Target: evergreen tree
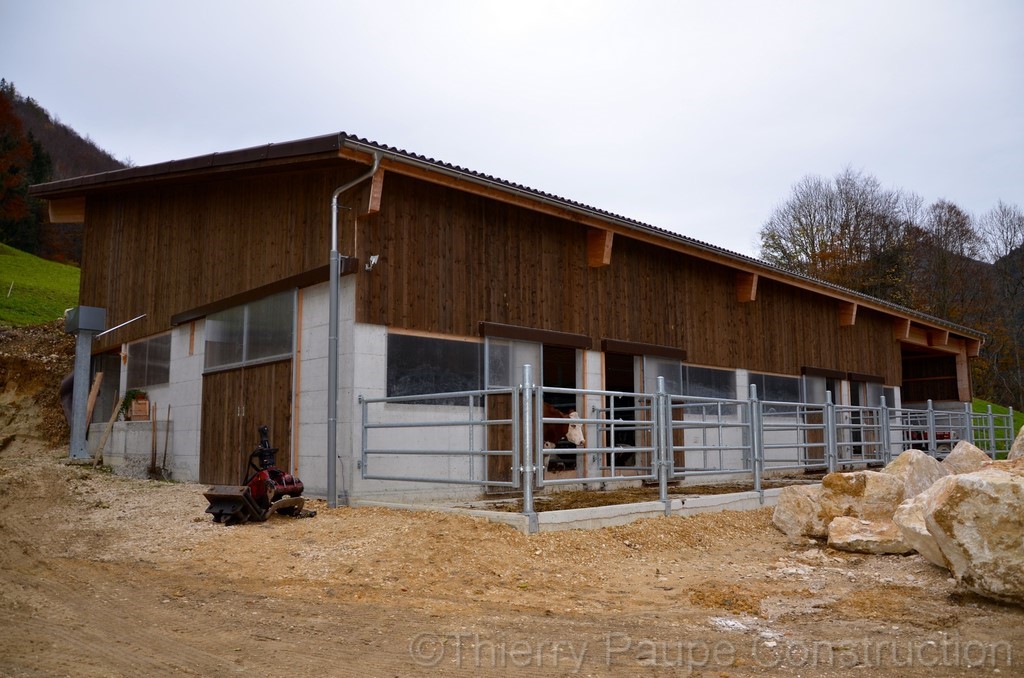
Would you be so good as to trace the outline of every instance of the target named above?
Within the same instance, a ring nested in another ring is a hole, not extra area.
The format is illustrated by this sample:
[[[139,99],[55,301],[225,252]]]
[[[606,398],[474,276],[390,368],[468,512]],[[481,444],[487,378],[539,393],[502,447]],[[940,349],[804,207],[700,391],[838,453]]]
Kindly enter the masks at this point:
[[[38,246],[38,231],[36,217],[29,200],[28,189],[32,178],[33,150],[32,145],[24,133],[22,125],[15,113],[12,101],[9,97],[5,81],[0,89],[0,241],[18,249],[34,253]]]

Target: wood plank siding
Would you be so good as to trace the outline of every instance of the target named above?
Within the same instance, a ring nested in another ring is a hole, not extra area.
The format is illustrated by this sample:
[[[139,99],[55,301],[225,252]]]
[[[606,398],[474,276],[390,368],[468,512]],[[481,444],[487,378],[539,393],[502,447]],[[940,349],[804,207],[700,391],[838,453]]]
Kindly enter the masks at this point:
[[[841,300],[759,275],[755,294],[737,295],[737,269],[622,235],[612,239],[607,265],[593,266],[594,227],[393,172],[385,172],[379,212],[363,216],[372,184],[365,182],[343,196],[340,217],[340,252],[367,262],[370,255],[381,255],[372,272],[357,268],[356,319],[361,322],[432,333],[477,337],[480,321],[587,335],[596,347],[604,339],[672,347],[685,351],[688,363],[796,375],[808,367],[881,375],[887,384],[901,383],[900,343],[890,315],[860,306],[853,325],[841,326]],[[366,171],[366,166],[338,158],[332,162],[237,173],[97,189],[87,194],[81,304],[107,308],[110,327],[145,312],[148,317],[97,341],[97,351],[169,329],[171,317],[325,265],[328,259],[331,191]]]
[[[378,253],[381,261],[371,273],[359,275],[357,307],[359,321],[425,332],[474,336],[481,321],[589,335],[598,346],[602,338],[684,348],[689,363],[796,375],[806,366],[883,375],[888,384],[900,383],[900,347],[892,332],[892,317],[863,308],[852,326],[840,327],[840,301],[762,277],[754,303],[737,300],[735,271],[725,266],[622,237],[616,239],[609,267],[588,267],[588,227],[398,175],[389,175],[379,215],[359,223],[359,259]]]
[[[107,308],[110,327],[146,312],[146,318],[97,340],[96,351],[169,329],[172,315],[209,304],[328,264],[330,244],[330,195],[335,188],[366,171],[359,164],[337,161],[332,168],[211,179],[191,183],[179,182],[90,194],[87,199],[80,304]],[[345,252],[353,248],[353,210],[339,210],[340,251]],[[360,186],[344,196],[342,205],[355,205],[364,200],[368,186]]]

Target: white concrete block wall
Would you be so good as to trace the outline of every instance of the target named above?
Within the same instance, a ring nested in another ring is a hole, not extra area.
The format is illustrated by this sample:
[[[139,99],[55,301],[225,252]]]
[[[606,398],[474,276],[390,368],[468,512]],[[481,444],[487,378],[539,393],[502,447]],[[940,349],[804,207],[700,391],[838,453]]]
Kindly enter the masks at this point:
[[[605,389],[604,376],[604,363],[603,354],[599,351],[590,350],[583,353],[583,363],[584,367],[582,388],[589,390],[601,390]],[[582,411],[578,414],[583,418],[592,418],[596,416],[596,411],[603,407],[603,398],[598,395],[586,395],[584,399]],[[599,447],[604,444],[598,433],[598,425],[594,424],[584,425],[584,434],[585,446],[589,448]],[[586,468],[589,475],[597,475],[601,464],[601,454],[591,452],[586,455]]]
[[[158,431],[157,442],[158,464],[164,464],[164,452],[166,444],[166,463],[174,480],[197,481],[199,472],[199,449],[200,445],[204,320],[195,321],[194,336],[192,323],[174,328],[171,332],[169,383],[148,386],[144,389],[151,404],[151,416],[156,418]],[[148,422],[118,422],[113,429],[105,449],[105,459],[117,472],[132,475],[139,475],[139,459],[144,459],[147,468],[152,454],[152,423]],[[93,453],[107,426],[105,422],[90,428],[90,448]],[[118,390],[122,395],[127,389],[127,369],[122,369]],[[170,404],[170,431],[167,430],[168,406]],[[127,353],[127,346],[122,346],[122,353]]]
[[[302,290],[302,312],[298,320],[301,331],[299,358],[295,365],[298,375],[299,391],[292,396],[298,399],[298,428],[297,445],[293,453],[298,461],[298,474],[311,496],[326,496],[327,484],[326,476],[327,420],[328,347],[329,343],[328,312],[329,291],[328,284],[324,283]],[[343,300],[340,306],[346,307]]]
[[[199,455],[201,439],[202,377],[205,354],[205,344],[204,340],[205,320],[198,320],[175,328],[172,332],[170,382],[166,402],[171,404],[171,429],[169,462],[172,478],[179,480],[196,481],[199,476]],[[167,412],[165,403],[158,417],[166,418]]]

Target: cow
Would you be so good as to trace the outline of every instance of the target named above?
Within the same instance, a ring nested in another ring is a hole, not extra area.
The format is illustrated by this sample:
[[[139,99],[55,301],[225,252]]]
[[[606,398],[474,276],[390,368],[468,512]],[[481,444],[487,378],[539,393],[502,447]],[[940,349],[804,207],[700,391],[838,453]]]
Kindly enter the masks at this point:
[[[554,449],[563,439],[573,446],[580,447],[584,445],[585,441],[581,424],[568,422],[562,423],[543,423],[543,445],[545,449]],[[580,419],[575,409],[566,414],[545,401],[543,405],[543,419]],[[563,441],[562,446],[567,446]]]
[[[585,442],[581,424],[571,422],[579,419],[578,413],[573,409],[567,414],[562,412],[545,401],[543,405],[543,419],[564,419],[566,423],[543,423],[543,446],[545,450],[558,450],[575,449],[583,446]],[[576,469],[577,461],[577,453],[558,453],[547,455],[547,471],[554,472]]]

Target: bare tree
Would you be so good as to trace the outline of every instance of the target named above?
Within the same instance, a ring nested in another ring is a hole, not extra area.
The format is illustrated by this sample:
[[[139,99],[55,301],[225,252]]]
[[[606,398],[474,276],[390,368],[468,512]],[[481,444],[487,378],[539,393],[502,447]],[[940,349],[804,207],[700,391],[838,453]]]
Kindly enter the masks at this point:
[[[992,293],[990,267],[978,260],[982,257],[982,241],[975,229],[973,217],[956,204],[946,200],[940,200],[926,208],[921,224],[920,236],[915,247],[914,302],[915,308],[942,318],[973,326],[981,324],[985,319],[981,312]]]
[[[1016,408],[1024,409],[1024,212],[1018,207],[1000,201],[997,206],[981,217],[980,226],[986,258],[993,264],[994,302],[990,310],[991,320],[988,338],[980,367],[984,377],[991,381],[992,399],[1007,403],[1014,403]]]
[[[908,280],[913,229],[920,212],[921,198],[899,190],[884,189],[876,178],[848,167],[830,180],[817,176],[806,176],[794,186],[792,196],[777,208],[762,227],[760,255],[768,263],[899,303],[910,303]]]

